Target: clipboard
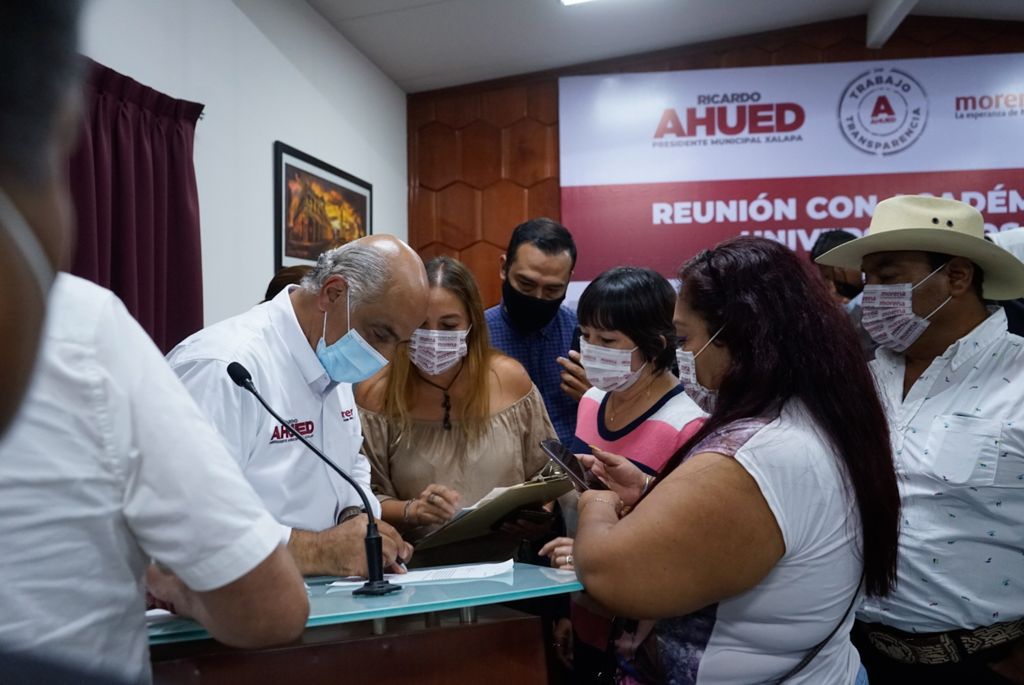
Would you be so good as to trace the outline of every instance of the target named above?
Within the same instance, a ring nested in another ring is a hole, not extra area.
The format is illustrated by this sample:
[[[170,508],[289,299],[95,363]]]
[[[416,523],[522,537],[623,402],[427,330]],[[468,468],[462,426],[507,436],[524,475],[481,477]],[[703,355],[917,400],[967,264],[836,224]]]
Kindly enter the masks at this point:
[[[572,483],[564,474],[540,480],[531,481],[518,485],[496,488],[475,504],[462,510],[450,521],[418,541],[415,545],[416,551],[433,549],[446,545],[491,534],[494,526],[516,510],[532,506],[538,506],[553,500],[573,489]]]

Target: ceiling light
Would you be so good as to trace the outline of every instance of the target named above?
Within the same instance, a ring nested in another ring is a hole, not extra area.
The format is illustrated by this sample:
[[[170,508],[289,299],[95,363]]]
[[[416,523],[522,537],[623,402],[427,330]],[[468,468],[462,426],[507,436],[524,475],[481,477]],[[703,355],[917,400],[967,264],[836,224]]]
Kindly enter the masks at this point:
[[[570,6],[585,3],[593,0],[560,0],[564,6]]]

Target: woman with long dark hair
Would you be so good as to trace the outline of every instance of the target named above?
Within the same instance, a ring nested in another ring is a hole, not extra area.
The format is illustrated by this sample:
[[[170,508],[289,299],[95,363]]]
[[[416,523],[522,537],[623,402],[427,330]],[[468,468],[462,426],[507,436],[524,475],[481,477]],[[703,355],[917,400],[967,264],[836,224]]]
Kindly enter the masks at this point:
[[[709,418],[672,458],[639,502],[621,500],[618,492],[635,501],[643,474],[629,464],[597,460],[593,470],[616,487],[610,492],[589,491],[581,497],[574,563],[588,594],[621,617],[658,619],[653,633],[622,666],[622,680],[682,683],[853,683],[864,677],[849,635],[861,592],[884,596],[895,585],[899,500],[886,420],[854,331],[811,265],[781,245],[761,238],[736,238],[692,258],[680,271],[681,285],[674,318],[680,342],[679,363],[685,390],[712,412]],[[622,517],[624,504],[636,506]]]

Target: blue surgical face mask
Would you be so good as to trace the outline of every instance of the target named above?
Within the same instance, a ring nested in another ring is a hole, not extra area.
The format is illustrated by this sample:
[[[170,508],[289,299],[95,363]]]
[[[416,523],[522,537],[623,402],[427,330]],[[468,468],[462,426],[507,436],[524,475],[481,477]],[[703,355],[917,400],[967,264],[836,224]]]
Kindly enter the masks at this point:
[[[324,316],[324,331],[317,345],[316,354],[332,381],[354,384],[369,378],[387,365],[388,361],[368,343],[362,337],[351,325],[350,312],[350,299],[347,291],[346,296],[346,308],[349,331],[334,343],[328,346],[325,341],[327,312]]]

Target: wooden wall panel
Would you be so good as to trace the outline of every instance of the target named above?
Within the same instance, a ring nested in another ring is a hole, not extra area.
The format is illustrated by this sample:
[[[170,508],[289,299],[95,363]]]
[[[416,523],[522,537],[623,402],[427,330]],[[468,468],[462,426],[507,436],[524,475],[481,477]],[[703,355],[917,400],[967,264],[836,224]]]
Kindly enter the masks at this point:
[[[880,60],[1024,51],[1024,23],[909,16],[883,49],[873,50],[864,47],[865,19],[859,17],[587,64],[450,89],[412,94],[408,97],[409,203],[409,242],[426,259],[443,253],[463,259],[476,275],[486,307],[500,300],[498,262],[514,226],[527,218],[541,216],[560,219],[557,77],[571,75]]]

